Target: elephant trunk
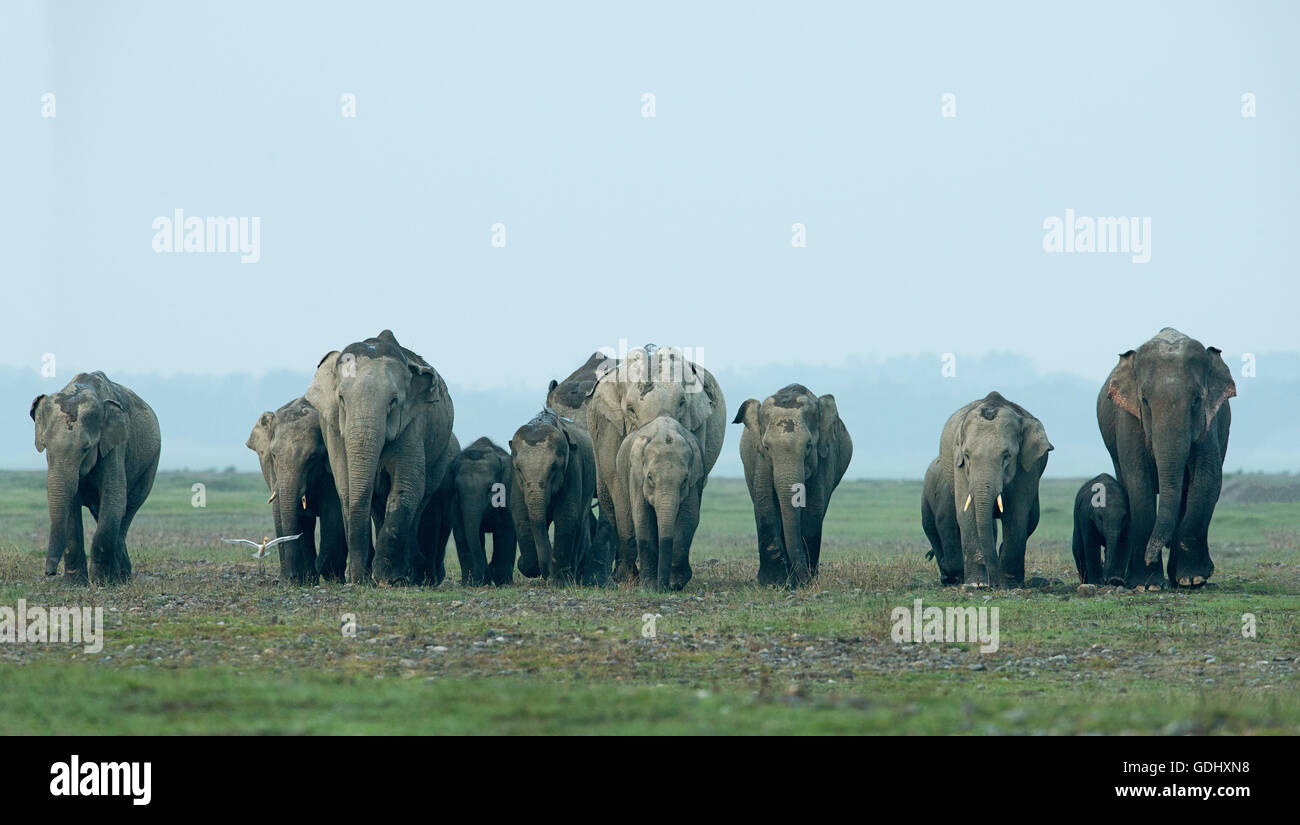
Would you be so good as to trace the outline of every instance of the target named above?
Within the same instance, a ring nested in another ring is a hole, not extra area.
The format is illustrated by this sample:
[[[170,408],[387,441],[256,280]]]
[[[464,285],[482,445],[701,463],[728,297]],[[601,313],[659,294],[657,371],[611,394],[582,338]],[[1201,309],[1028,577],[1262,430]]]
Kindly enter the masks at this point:
[[[657,492],[655,504],[658,538],[658,584],[661,589],[669,589],[670,579],[680,498],[675,490]]]
[[[45,574],[51,576],[57,573],[59,564],[63,556],[68,536],[68,528],[72,518],[71,508],[80,479],[76,467],[59,469],[51,465],[47,479],[47,496],[50,527],[45,566]]]
[[[995,503],[1000,495],[1000,487],[989,474],[983,474],[973,477],[969,486],[969,493],[974,510],[978,544],[990,585],[995,587],[1001,585],[1001,569],[997,546],[997,532],[995,522]]]
[[[467,494],[468,491],[461,489],[458,495],[461,510],[460,517],[465,547],[460,549],[463,560],[462,567],[468,562],[468,583],[472,586],[478,586],[486,583],[486,557],[480,534],[484,511],[484,493]]]
[[[366,581],[368,577],[365,567],[365,559],[371,540],[371,505],[380,449],[380,434],[383,430],[381,421],[372,426],[363,424],[350,428],[345,437],[345,446],[348,467],[347,540],[349,555],[348,577],[350,582],[358,583]]]
[[[1185,439],[1179,441],[1157,431],[1153,440],[1153,449],[1158,476],[1158,504],[1155,524],[1145,550],[1144,562],[1148,565],[1155,564],[1163,547],[1173,539],[1177,526],[1182,500],[1185,474],[1190,446]]]
[[[549,579],[558,572],[553,568],[554,552],[547,528],[547,495],[541,484],[528,483],[525,492],[525,503],[534,539],[541,575]]]
[[[802,506],[795,506],[795,497],[804,495],[805,480],[801,465],[797,469],[776,475],[775,491],[779,502],[784,540],[789,568],[790,583],[796,586],[806,583],[810,578],[809,565],[802,534]]]
[[[278,509],[277,531],[278,537],[297,534],[303,522],[302,499],[303,495],[300,475],[296,473],[280,478],[276,490],[276,505]],[[285,542],[279,545],[282,577],[288,577],[301,584],[306,583],[314,564],[314,558],[309,566],[305,557],[307,542],[302,538]]]

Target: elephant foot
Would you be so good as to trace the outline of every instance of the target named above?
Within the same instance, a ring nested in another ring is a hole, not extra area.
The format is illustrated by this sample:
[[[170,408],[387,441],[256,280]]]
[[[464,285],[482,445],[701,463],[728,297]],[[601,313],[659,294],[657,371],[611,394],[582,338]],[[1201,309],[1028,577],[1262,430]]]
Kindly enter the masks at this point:
[[[963,584],[964,577],[960,574],[941,574],[941,586],[957,586]]]
[[[613,576],[616,582],[635,582],[639,579],[636,563],[626,563],[621,560],[615,564]]]
[[[1175,552],[1175,556],[1170,565],[1170,581],[1182,587],[1200,587],[1204,585],[1215,569],[1212,561],[1209,556],[1208,549],[1199,551],[1188,548],[1184,542]]]
[[[778,587],[785,586],[789,578],[788,571],[782,566],[768,563],[767,565],[761,561],[758,572],[758,583],[762,586]]]
[[[693,572],[687,564],[684,568],[678,567],[673,567],[670,585],[674,591],[681,591],[693,576]]]
[[[65,584],[77,586],[85,586],[89,584],[89,579],[86,569],[65,569],[64,580]],[[47,576],[52,576],[57,574],[47,574]]]
[[[1159,566],[1155,566],[1135,575],[1129,582],[1129,586],[1138,591],[1155,592],[1162,590],[1166,581],[1164,575]]]

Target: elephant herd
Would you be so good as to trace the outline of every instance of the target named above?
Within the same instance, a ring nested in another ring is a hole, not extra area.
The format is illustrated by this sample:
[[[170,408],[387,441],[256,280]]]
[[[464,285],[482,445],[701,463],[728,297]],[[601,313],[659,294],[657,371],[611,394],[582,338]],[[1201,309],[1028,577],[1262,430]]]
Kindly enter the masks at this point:
[[[260,461],[277,537],[301,536],[279,544],[282,581],[439,585],[445,577],[446,542],[454,534],[463,585],[509,585],[515,571],[556,584],[603,585],[637,581],[646,589],[679,590],[691,580],[690,549],[699,522],[701,497],[729,426],[724,395],[714,376],[676,349],[646,345],[617,360],[597,353],[565,379],[551,382],[541,411],[517,429],[505,449],[483,436],[463,448],[454,434],[454,403],[439,372],[387,331],[324,355],[304,395],[258,417],[246,443]],[[1169,548],[1168,581],[1197,587],[1213,573],[1206,533],[1219,492],[1235,385],[1219,353],[1168,327],[1141,347],[1122,354],[1097,398],[1097,419],[1116,472],[1087,481],[1076,497],[1074,555],[1082,582],[1162,586],[1161,553]],[[38,450],[47,453],[50,530],[45,572],[83,583],[124,581],[132,572],[124,536],[153,484],[161,444],[158,421],[150,407],[131,391],[97,372],[77,375],[61,392],[36,397],[31,406]],[[1026,543],[1040,521],[1038,486],[1052,448],[1042,421],[994,391],[952,413],[923,484],[922,524],[944,585],[1023,585]],[[847,470],[854,447],[833,398],[792,383],[766,398],[742,402],[730,424],[744,424],[739,447],[758,537],[759,583],[796,587],[818,575],[823,523],[832,494]],[[89,555],[85,554],[81,507],[97,521]]]

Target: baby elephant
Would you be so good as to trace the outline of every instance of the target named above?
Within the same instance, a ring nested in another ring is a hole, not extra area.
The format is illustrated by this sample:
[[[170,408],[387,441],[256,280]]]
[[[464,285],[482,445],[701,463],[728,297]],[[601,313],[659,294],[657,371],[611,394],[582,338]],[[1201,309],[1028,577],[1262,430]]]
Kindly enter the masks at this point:
[[[518,568],[526,577],[534,578],[541,575],[554,584],[572,584],[588,553],[590,508],[595,488],[595,460],[591,439],[585,429],[547,409],[517,430],[510,442],[512,466],[509,505],[520,550]],[[554,523],[554,542],[548,532]]]
[[[479,586],[484,584],[505,585],[511,583],[516,547],[515,526],[508,509],[508,492],[512,479],[510,454],[484,436],[469,445],[454,461],[450,471],[453,476],[454,493],[451,518],[461,570],[462,585]],[[493,549],[491,563],[487,561],[485,543],[486,533],[492,533]]]
[[[703,455],[695,439],[679,421],[667,416],[660,416],[630,434],[623,442],[617,454],[616,469],[620,477],[627,480],[627,513],[616,513],[616,522],[624,545],[634,537],[638,553],[637,562],[642,588],[681,590],[690,579],[689,549],[699,522]]]
[[[1128,500],[1125,490],[1112,475],[1104,473],[1084,483],[1076,495],[1074,512],[1073,553],[1081,583],[1102,585],[1103,584],[1124,585],[1126,571],[1120,566],[1129,518]],[[1107,549],[1104,570],[1100,552],[1102,546]]]

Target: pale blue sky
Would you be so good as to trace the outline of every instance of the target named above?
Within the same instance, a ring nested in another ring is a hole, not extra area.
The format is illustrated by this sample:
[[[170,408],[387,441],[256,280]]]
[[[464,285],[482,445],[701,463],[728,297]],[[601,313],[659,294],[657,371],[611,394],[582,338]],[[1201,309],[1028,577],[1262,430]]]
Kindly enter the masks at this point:
[[[49,3],[8,2],[0,10],[0,235],[6,256],[1,363],[37,367],[42,352],[56,353],[61,369],[216,373],[311,368],[325,351],[389,328],[460,386],[537,384],[576,365],[595,346],[653,341],[701,348],[714,369],[927,352],[1026,352],[1042,368],[1102,378],[1116,356],[1169,324],[1224,350],[1236,370],[1239,353],[1296,349],[1299,97],[1300,6],[1289,3],[651,3]],[[261,217],[261,262],[242,266],[236,255],[154,254],[151,220],[178,207],[189,215]],[[1152,260],[1136,266],[1126,254],[1045,254],[1042,221],[1072,208],[1080,215],[1150,216]],[[791,247],[791,223],[807,224],[808,248]],[[357,118],[340,117],[342,93],[357,94]],[[507,224],[507,248],[490,246],[490,225]],[[957,95],[957,118],[940,118],[942,94]],[[40,117],[42,93],[56,94],[57,118]],[[1257,95],[1258,117],[1241,117],[1242,93]],[[656,94],[657,118],[641,118],[642,93]]]

